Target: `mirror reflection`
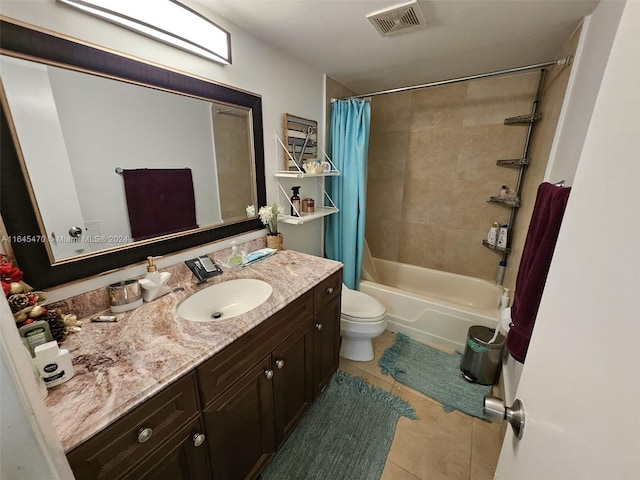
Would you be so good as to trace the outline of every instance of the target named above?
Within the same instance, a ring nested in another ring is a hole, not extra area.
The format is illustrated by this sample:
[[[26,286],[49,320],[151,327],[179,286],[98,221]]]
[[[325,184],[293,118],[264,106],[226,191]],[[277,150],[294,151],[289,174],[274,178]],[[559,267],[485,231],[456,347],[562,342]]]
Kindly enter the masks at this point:
[[[97,252],[126,247],[132,243],[239,222],[247,220],[245,206],[257,203],[251,109],[243,107],[38,63],[2,55],[0,59],[2,85],[32,192],[33,200],[52,263]]]

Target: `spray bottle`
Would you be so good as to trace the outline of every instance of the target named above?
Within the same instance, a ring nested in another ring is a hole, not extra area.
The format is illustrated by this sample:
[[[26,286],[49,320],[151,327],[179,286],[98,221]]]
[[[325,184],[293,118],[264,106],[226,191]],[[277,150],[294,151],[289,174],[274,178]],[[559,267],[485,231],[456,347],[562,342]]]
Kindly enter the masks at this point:
[[[292,188],[293,194],[290,199],[291,203],[291,216],[300,216],[301,207],[300,198],[299,194],[300,186],[293,186]]]

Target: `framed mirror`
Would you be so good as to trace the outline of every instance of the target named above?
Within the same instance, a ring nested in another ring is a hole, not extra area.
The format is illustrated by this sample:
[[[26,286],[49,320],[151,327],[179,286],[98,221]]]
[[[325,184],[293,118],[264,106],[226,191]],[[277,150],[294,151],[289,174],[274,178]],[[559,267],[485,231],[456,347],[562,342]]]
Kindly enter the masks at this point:
[[[266,203],[261,97],[42,32],[2,19],[0,27],[0,76],[2,83],[2,157],[0,177],[0,204],[6,237],[27,280],[37,288],[46,288],[144,260],[147,255],[163,255],[264,227],[257,218],[246,218],[246,205]]]

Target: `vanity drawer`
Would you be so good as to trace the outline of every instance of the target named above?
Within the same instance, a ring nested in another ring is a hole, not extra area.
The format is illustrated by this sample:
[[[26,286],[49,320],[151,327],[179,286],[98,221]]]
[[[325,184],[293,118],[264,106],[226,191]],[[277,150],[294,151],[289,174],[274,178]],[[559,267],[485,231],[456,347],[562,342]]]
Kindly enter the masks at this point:
[[[315,312],[317,312],[341,294],[342,280],[342,269],[321,282],[314,288],[315,296]]]
[[[165,389],[114,423],[106,429],[68,453],[67,458],[77,480],[113,479],[118,478],[143,460],[157,449],[183,425],[199,414],[199,406],[197,398],[197,387],[195,373],[191,373]]]
[[[294,332],[313,317],[313,292],[309,291],[276,313],[267,321],[260,324],[223,349],[201,365],[197,370],[201,393],[202,405],[206,406],[231,386],[246,373],[247,369],[259,361],[285,340]]]

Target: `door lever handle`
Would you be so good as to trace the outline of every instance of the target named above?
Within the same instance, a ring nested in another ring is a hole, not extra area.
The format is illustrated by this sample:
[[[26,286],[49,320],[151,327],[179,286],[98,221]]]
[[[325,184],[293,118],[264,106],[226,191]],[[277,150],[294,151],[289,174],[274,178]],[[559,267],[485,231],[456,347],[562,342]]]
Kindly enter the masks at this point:
[[[521,439],[524,431],[525,417],[524,407],[522,403],[519,399],[515,400],[511,407],[506,407],[503,399],[491,396],[485,396],[483,404],[483,414],[486,419],[493,423],[502,423],[505,419],[509,422],[517,439]]]

